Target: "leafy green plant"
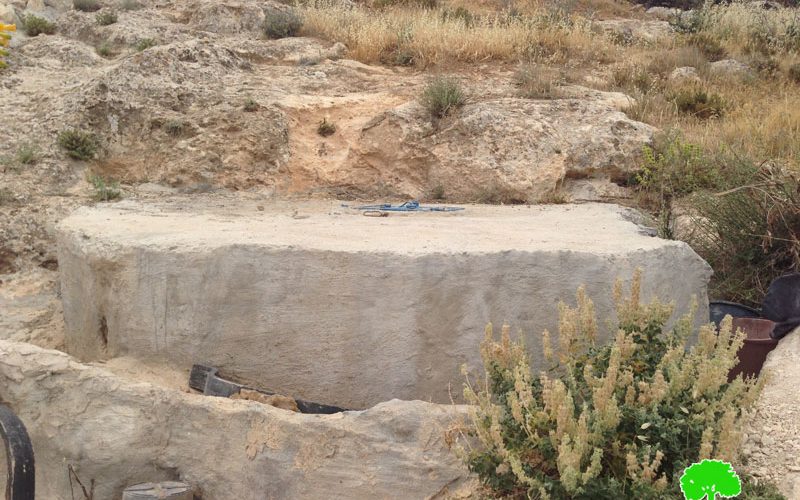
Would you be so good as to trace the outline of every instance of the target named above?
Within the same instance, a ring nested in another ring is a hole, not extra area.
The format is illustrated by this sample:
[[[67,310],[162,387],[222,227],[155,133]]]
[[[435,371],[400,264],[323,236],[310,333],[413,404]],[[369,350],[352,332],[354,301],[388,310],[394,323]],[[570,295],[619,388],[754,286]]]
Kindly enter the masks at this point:
[[[135,48],[137,51],[141,52],[149,48],[156,46],[157,44],[156,40],[151,38],[145,38],[140,40],[136,43]]]
[[[701,89],[681,89],[673,94],[672,99],[677,108],[680,112],[694,116],[701,119],[720,117],[724,114],[725,104],[722,98],[717,93],[709,93]]]
[[[53,34],[56,30],[56,25],[44,18],[29,14],[23,18],[23,27],[27,35],[32,37],[41,34]]]
[[[97,14],[96,19],[97,24],[101,26],[107,26],[112,24],[117,23],[118,19],[117,13],[113,11],[106,11]]]
[[[687,467],[680,478],[681,490],[687,500],[715,500],[718,495],[724,498],[734,498],[742,493],[742,482],[730,463],[707,459]]]
[[[73,7],[77,10],[85,12],[94,12],[100,10],[101,6],[98,0],[73,0]]]
[[[296,36],[302,27],[302,19],[292,11],[287,11],[275,9],[268,9],[266,12],[266,18],[264,22],[264,32],[267,37],[273,39],[277,39]]]
[[[93,198],[97,201],[110,201],[121,197],[121,193],[118,182],[111,180],[107,180],[98,175],[91,175],[88,180],[92,185],[94,192]]]
[[[323,120],[318,124],[317,131],[320,136],[327,137],[333,135],[337,129],[335,124],[326,120],[324,117]]]
[[[38,161],[39,153],[39,148],[34,144],[30,143],[26,143],[19,146],[16,155],[16,160],[19,164],[26,165],[30,165],[34,164]]]
[[[524,345],[511,339],[509,326],[504,325],[498,342],[489,324],[481,350],[486,376],[476,380],[468,377],[463,396],[472,406],[469,424],[459,429],[471,439],[459,440],[461,456],[493,496],[563,499],[645,499],[679,498],[679,477],[687,466],[707,458],[736,462],[744,415],[758,397],[761,382],[737,378],[728,382],[728,372],[737,362],[736,352],[743,345],[744,334],[733,332],[731,318],[725,318],[718,333],[712,325],[701,326],[696,343],[690,347],[686,340],[694,333],[692,312],[666,327],[673,308],[655,300],[646,305],[640,301],[641,273],[637,271],[626,296],[619,281],[614,288],[617,319],[612,342],[600,344],[593,304],[580,287],[575,307],[559,304],[559,340],[554,346],[547,330],[541,335],[545,363],[533,369]]]
[[[430,81],[424,89],[421,98],[421,103],[428,111],[433,118],[442,118],[465,104],[466,98],[457,79],[445,77],[437,77]]]
[[[93,159],[98,149],[98,142],[94,134],[74,129],[69,129],[61,132],[58,136],[58,143],[67,153],[72,158],[85,161]]]

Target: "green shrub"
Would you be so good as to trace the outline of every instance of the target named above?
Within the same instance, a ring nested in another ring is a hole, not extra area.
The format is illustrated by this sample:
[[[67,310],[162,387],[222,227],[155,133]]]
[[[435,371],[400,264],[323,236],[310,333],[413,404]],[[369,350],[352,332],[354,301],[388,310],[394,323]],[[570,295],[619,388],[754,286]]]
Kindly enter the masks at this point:
[[[137,10],[142,8],[142,5],[136,0],[122,0],[119,5],[120,10],[128,11]]]
[[[421,98],[421,103],[429,112],[433,118],[441,118],[449,114],[461,106],[465,103],[465,96],[458,81],[454,78],[442,77],[437,77],[430,81],[424,89]]]
[[[108,42],[103,42],[96,47],[96,51],[100,56],[105,57],[111,57],[114,53],[112,45]]]
[[[718,40],[707,33],[703,32],[690,34],[687,38],[687,44],[690,46],[695,47],[710,61],[717,61],[723,59],[726,55],[726,51],[719,42]]]
[[[800,63],[795,63],[790,66],[787,73],[790,80],[796,83],[800,84]]]
[[[118,21],[118,17],[115,11],[107,11],[99,13],[96,17],[96,21],[98,25],[105,26],[113,24]]]
[[[760,168],[753,167],[756,172],[749,181],[740,183],[735,187],[716,193],[697,193],[690,200],[695,216],[692,233],[688,239],[692,246],[715,269],[711,292],[718,297],[754,305],[760,304],[769,284],[775,277],[800,269],[800,183],[796,177],[774,165],[765,165]]]
[[[333,135],[337,129],[335,123],[329,122],[325,118],[318,124],[317,131],[320,136],[327,137]]]
[[[243,109],[247,112],[254,112],[258,110],[259,106],[257,102],[251,97],[247,97],[243,105]]]
[[[157,41],[151,38],[146,38],[138,41],[135,46],[135,49],[140,52],[157,45]]]
[[[110,201],[121,197],[121,193],[118,182],[111,180],[108,181],[99,175],[91,175],[88,181],[92,184],[94,192],[93,198],[97,201]]]
[[[706,21],[705,13],[702,10],[698,9],[696,10],[688,11],[684,11],[672,16],[669,20],[669,23],[675,32],[687,34],[696,33],[702,30]]]
[[[302,20],[298,15],[291,11],[285,11],[274,9],[269,9],[266,13],[266,18],[264,24],[264,31],[267,37],[273,39],[278,39],[288,37],[296,36],[302,27]]]
[[[166,122],[164,127],[166,132],[170,135],[175,137],[180,136],[184,133],[186,125],[182,120],[170,120]]]
[[[19,164],[26,165],[30,165],[34,164],[38,161],[39,153],[39,148],[35,144],[29,143],[20,145],[18,149],[16,155],[16,160]]]
[[[441,17],[443,21],[454,20],[460,20],[467,27],[471,27],[473,24],[475,19],[472,13],[467,9],[461,6],[454,9],[446,8],[442,11]],[[434,6],[435,8],[435,1]]]
[[[94,134],[74,129],[69,129],[61,132],[58,137],[58,143],[67,153],[72,158],[85,161],[93,159],[98,149],[98,143]]]
[[[714,93],[710,94],[704,90],[700,89],[681,89],[673,94],[672,99],[679,111],[696,117],[702,119],[721,117],[724,112],[724,101],[718,94]]]
[[[56,30],[56,25],[44,18],[36,16],[31,14],[24,17],[23,22],[23,28],[28,36],[37,36],[40,34],[53,34]]]
[[[549,332],[542,333],[544,364],[533,369],[523,344],[510,340],[510,328],[504,324],[499,342],[495,340],[489,324],[481,350],[486,376],[468,381],[463,394],[473,407],[469,434],[474,440],[470,449],[460,448],[468,466],[496,496],[561,499],[644,499],[683,498],[677,490],[682,469],[707,457],[737,463],[744,413],[755,403],[761,384],[739,378],[729,383],[728,372],[737,362],[736,354],[744,339],[743,333],[733,334],[730,318],[723,321],[719,334],[711,324],[700,328],[697,343],[690,348],[686,342],[692,333],[693,313],[678,320],[672,328],[665,327],[673,308],[656,300],[646,305],[640,302],[641,278],[636,272],[627,298],[619,281],[614,290],[618,322],[611,344],[597,343],[597,324],[593,305],[581,287],[577,292],[577,308],[559,304],[559,340],[552,346]]]
[[[77,10],[85,12],[92,12],[100,10],[101,6],[98,0],[73,0],[73,7]]]

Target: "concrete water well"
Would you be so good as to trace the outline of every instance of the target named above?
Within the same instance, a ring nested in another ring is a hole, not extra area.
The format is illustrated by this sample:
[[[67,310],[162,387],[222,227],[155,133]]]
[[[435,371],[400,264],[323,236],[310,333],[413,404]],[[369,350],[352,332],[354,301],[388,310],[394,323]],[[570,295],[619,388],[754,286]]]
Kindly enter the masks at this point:
[[[393,398],[447,402],[461,391],[460,365],[480,367],[479,345],[486,322],[508,322],[525,334],[535,362],[540,358],[540,336],[543,328],[556,329],[558,300],[573,301],[576,288],[585,283],[601,320],[612,315],[611,287],[616,277],[629,278],[638,266],[644,270],[644,299],[654,295],[675,301],[679,310],[685,310],[693,294],[704,305],[710,269],[686,244],[652,237],[635,222],[636,212],[606,204],[501,207],[469,206],[463,212],[364,217],[333,202],[258,206],[255,202],[229,203],[225,200],[190,206],[181,201],[148,205],[131,201],[81,208],[58,226],[58,243],[68,352],[87,362],[125,355],[149,361],[161,361],[188,370],[193,363],[212,364],[241,381],[309,400],[352,408],[365,408]]]

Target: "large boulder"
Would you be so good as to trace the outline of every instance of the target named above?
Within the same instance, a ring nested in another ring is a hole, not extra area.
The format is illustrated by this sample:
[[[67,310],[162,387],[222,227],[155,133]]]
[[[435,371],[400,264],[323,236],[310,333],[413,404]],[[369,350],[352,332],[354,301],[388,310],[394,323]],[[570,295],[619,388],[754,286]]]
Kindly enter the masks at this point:
[[[429,498],[468,486],[468,472],[447,444],[446,432],[456,418],[464,416],[467,408],[418,402],[389,401],[365,411],[325,415],[305,415],[250,401],[225,399],[186,393],[120,377],[100,368],[80,364],[62,352],[42,349],[28,344],[0,340],[0,399],[16,412],[27,427],[35,449],[37,499],[69,499],[74,485],[67,471],[70,466],[85,485],[95,483],[94,499],[118,499],[126,486],[143,482],[179,479],[192,485],[204,500],[242,499]]]
[[[536,201],[551,192],[566,179],[597,177],[624,179],[636,166],[643,146],[651,141],[655,131],[653,127],[630,119],[623,113],[603,102],[579,99],[537,100],[504,98],[468,104],[449,117],[437,123],[432,123],[425,109],[416,102],[405,104],[379,115],[364,127],[358,146],[353,152],[354,170],[340,172],[342,182],[364,185],[390,185],[395,192],[415,197],[441,185],[448,195],[461,199],[487,201],[495,191],[501,194],[502,201]]]
[[[577,288],[584,284],[602,321],[615,315],[610,291],[616,278],[629,279],[637,268],[644,269],[644,299],[654,296],[675,301],[678,311],[686,311],[694,294],[704,317],[709,266],[684,243],[654,238],[635,222],[636,212],[607,204],[512,207],[469,206],[464,212],[411,214],[372,219],[331,202],[257,206],[253,202],[210,196],[185,202],[143,204],[130,201],[79,210],[60,223],[58,236],[67,350],[85,361],[127,356],[188,369],[195,363],[211,364],[239,380],[297,398],[351,408],[363,408],[394,398],[447,402],[458,396],[463,364],[476,371],[481,365],[478,348],[487,322],[508,322],[524,333],[533,361],[542,364],[541,331],[557,329],[559,300],[571,301]]]

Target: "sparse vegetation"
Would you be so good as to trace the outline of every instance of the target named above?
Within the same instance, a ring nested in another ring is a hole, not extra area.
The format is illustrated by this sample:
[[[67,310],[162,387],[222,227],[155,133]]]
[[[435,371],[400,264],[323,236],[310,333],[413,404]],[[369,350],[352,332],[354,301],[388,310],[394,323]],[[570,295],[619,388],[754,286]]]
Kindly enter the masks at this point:
[[[58,136],[58,142],[61,148],[65,150],[70,157],[76,159],[86,161],[93,159],[97,153],[98,147],[98,141],[94,134],[80,130],[74,129],[69,129],[61,132]]]
[[[164,126],[165,131],[170,135],[176,137],[181,135],[184,133],[186,125],[184,121],[175,119],[166,122]]]
[[[116,23],[118,19],[117,13],[113,11],[103,11],[105,12],[98,13],[96,17],[96,22],[101,26],[107,26]]]
[[[84,12],[94,12],[101,9],[101,6],[98,0],[73,0],[73,7],[77,10]]]
[[[89,175],[89,181],[92,185],[94,192],[93,197],[95,201],[111,201],[121,197],[121,193],[118,182],[111,180],[107,180],[98,175]]]
[[[247,97],[249,98],[246,98],[243,105],[243,109],[247,112],[254,112],[258,110],[259,109],[259,105],[256,100],[251,97]]]
[[[275,9],[268,9],[266,13],[266,18],[264,22],[264,32],[267,37],[273,39],[277,39],[296,36],[300,30],[303,24],[302,19],[292,11],[287,11]]]
[[[424,89],[420,101],[434,119],[442,118],[453,112],[464,104],[466,100],[460,84],[456,79],[448,77],[437,77],[430,81]]]
[[[135,48],[137,51],[141,52],[149,48],[156,46],[157,44],[156,40],[151,38],[145,38],[140,40],[136,43]]]
[[[443,185],[440,184],[436,186],[431,190],[430,197],[434,200],[444,200],[446,197],[445,189]]]
[[[96,48],[97,54],[103,57],[110,57],[114,55],[114,51],[112,45],[108,42],[101,42]]]
[[[318,124],[317,131],[320,136],[327,137],[333,135],[337,129],[335,124],[331,122],[327,121],[327,118],[323,118],[323,120]]]
[[[545,68],[541,68],[530,65],[519,68],[515,75],[515,82],[519,90],[519,96],[532,99],[547,99],[557,97],[558,93],[557,88],[559,81],[559,75],[556,71]]]
[[[41,34],[53,34],[56,30],[56,25],[44,18],[29,14],[23,19],[23,26],[27,35],[32,37]]]
[[[38,161],[39,155],[39,148],[35,144],[31,143],[25,143],[18,147],[15,159],[19,164],[24,165],[30,165],[34,164]]]
[[[789,79],[795,83],[800,84],[800,63],[795,63],[790,66],[787,71]]]
[[[119,8],[124,11],[131,11],[141,9],[142,5],[136,0],[122,0],[119,4]]]
[[[683,113],[702,119],[722,117],[724,110],[724,103],[721,97],[715,93],[710,93],[701,89],[681,89],[674,94],[672,98],[678,110]]]
[[[474,441],[467,441],[461,451],[466,463],[495,496],[563,499],[680,498],[678,478],[685,467],[706,457],[736,462],[745,411],[753,405],[761,388],[755,380],[727,382],[728,372],[737,362],[736,354],[744,339],[741,332],[735,334],[728,318],[718,333],[713,326],[701,326],[697,344],[687,347],[694,319],[692,312],[668,328],[672,307],[655,301],[646,305],[640,302],[641,274],[635,274],[628,297],[624,295],[619,281],[614,290],[618,322],[611,344],[597,343],[598,324],[592,302],[580,288],[575,309],[560,303],[558,341],[553,343],[547,331],[542,336],[545,364],[533,368],[523,344],[511,340],[510,327],[504,325],[499,342],[495,338],[490,324],[480,349],[487,377],[469,380],[464,390],[465,399],[474,406],[470,426],[463,429]]]

